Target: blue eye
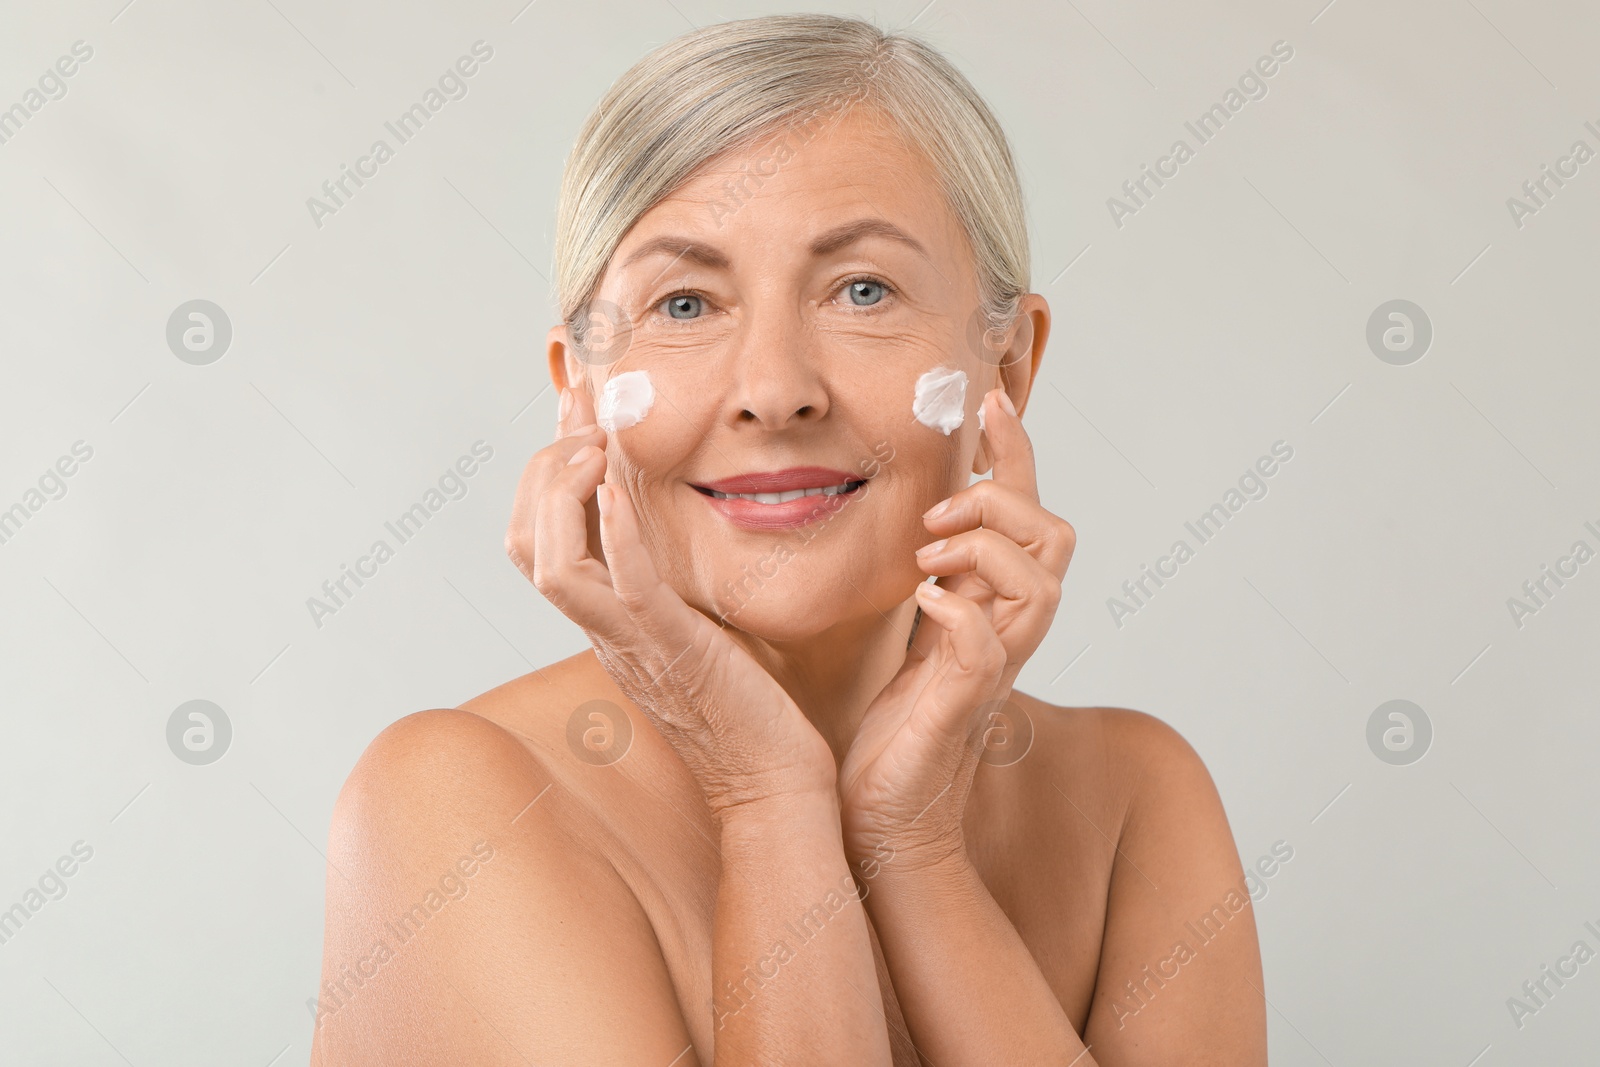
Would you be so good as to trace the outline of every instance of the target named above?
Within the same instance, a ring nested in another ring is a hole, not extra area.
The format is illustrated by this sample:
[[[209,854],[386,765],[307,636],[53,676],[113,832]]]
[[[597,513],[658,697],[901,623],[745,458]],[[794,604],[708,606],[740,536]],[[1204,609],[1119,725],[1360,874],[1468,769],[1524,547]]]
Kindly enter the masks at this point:
[[[668,312],[671,317],[682,320],[699,317],[699,306],[701,302],[699,297],[691,294],[680,294],[669,298],[664,302],[668,308]]]
[[[887,287],[883,283],[868,279],[861,279],[853,282],[848,286],[852,302],[858,306],[870,306],[881,301],[887,291]]]

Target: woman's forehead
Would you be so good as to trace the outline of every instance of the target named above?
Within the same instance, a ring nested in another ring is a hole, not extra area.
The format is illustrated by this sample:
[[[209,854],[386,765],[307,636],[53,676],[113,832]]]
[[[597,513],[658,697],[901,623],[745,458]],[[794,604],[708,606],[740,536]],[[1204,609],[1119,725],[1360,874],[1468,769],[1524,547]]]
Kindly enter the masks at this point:
[[[803,143],[784,144],[785,130],[709,160],[679,188],[647,210],[620,243],[612,260],[613,271],[653,262],[688,261],[714,270],[735,267],[754,250],[771,250],[775,238],[787,247],[819,258],[875,242],[939,264],[970,255],[964,235],[926,155],[909,147],[898,135],[887,137],[879,120],[845,116]]]
[[[818,197],[851,194],[860,199],[870,186],[880,197],[890,185],[908,197],[924,196],[937,190],[937,175],[930,158],[902,136],[890,121],[871,110],[854,110],[801,123],[783,123],[748,143],[726,150],[702,163],[675,193],[662,202],[693,203],[730,196],[780,199],[785,193],[803,193]]]

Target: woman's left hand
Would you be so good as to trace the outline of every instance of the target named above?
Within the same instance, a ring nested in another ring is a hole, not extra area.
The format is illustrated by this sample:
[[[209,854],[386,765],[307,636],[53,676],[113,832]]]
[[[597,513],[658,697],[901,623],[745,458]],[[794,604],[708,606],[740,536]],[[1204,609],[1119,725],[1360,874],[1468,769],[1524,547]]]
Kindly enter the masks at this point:
[[[918,554],[919,565],[938,580],[920,585],[916,594],[924,616],[900,671],[869,706],[840,771],[841,818],[846,854],[870,879],[880,863],[902,872],[952,860],[965,861],[961,821],[993,713],[1005,707],[1017,674],[1048,632],[1058,606],[1062,582],[1076,543],[1072,525],[1045,510],[1039,502],[1032,445],[1003,390],[986,393],[985,430],[994,459],[993,476],[959,491],[923,519],[931,532],[944,538]]]

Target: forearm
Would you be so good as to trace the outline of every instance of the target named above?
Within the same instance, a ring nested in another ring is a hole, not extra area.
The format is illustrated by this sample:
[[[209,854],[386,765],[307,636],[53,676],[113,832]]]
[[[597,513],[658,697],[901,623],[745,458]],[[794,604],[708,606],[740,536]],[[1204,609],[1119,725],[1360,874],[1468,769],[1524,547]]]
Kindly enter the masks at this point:
[[[915,1044],[929,1062],[951,1067],[990,1063],[1094,1067],[1095,1063],[1020,936],[964,855],[957,855],[922,868],[884,864],[870,884],[866,904],[879,939],[898,1000]]]
[[[713,1017],[716,1067],[773,1062],[776,1054],[786,1063],[890,1065],[891,1056],[867,922],[844,854],[836,796],[829,795],[758,802],[729,810],[721,817],[721,869],[715,918],[713,956]]]

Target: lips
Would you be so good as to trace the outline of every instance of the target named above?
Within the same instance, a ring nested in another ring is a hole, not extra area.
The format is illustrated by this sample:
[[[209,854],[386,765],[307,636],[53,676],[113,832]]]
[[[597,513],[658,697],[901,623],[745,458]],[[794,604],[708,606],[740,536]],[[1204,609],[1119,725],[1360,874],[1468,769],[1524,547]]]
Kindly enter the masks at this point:
[[[770,472],[756,472],[694,485],[704,500],[735,526],[757,531],[785,530],[804,526],[834,514],[858,495],[867,480],[838,469],[816,467],[798,467]],[[720,494],[754,494],[793,495],[791,499],[765,501],[739,496],[713,496],[713,492]]]
[[[806,466],[766,472],[754,472],[702,483],[696,483],[696,488],[713,490],[726,494],[775,493],[797,490],[818,489],[863,480],[847,471],[814,466]]]

